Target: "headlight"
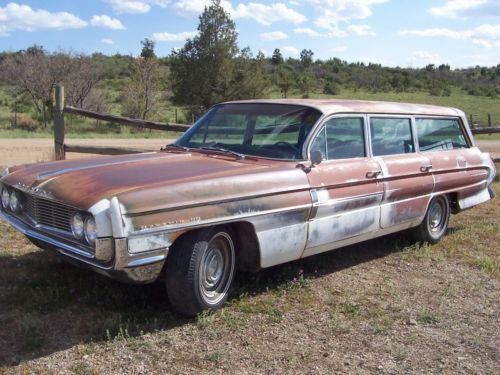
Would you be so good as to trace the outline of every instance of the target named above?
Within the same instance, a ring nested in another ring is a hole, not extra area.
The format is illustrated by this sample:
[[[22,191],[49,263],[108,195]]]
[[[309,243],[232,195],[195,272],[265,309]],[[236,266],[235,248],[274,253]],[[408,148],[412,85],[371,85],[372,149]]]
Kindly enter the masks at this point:
[[[5,187],[3,187],[1,194],[1,199],[3,208],[7,210],[9,207],[10,201],[10,197],[8,189]]]
[[[22,209],[21,197],[20,196],[18,192],[14,191],[13,190],[10,194],[9,204],[11,211],[15,213],[19,213]]]
[[[75,213],[77,214],[74,214],[71,220],[71,227],[73,235],[78,239],[82,239],[84,235],[84,221],[82,217],[79,213]]]
[[[84,227],[84,232],[86,240],[87,241],[89,245],[94,245],[97,237],[97,232],[95,220],[92,216],[88,216],[85,220]]]

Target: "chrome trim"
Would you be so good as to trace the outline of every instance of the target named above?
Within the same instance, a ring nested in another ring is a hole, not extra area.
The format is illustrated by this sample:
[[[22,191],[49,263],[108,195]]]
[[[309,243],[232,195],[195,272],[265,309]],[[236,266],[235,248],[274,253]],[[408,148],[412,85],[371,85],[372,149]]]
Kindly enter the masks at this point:
[[[248,219],[261,216],[272,215],[272,214],[289,212],[302,210],[310,208],[313,204],[309,203],[301,205],[255,212],[243,212],[235,215],[212,218],[196,221],[188,223],[176,224],[161,223],[157,225],[140,227],[128,233],[131,235],[143,235],[158,232],[175,232],[187,229],[191,229],[199,227],[204,227],[212,225],[216,225],[222,223],[229,223],[235,221],[239,221],[243,219]],[[124,218],[131,218],[139,216],[139,214],[135,214],[133,216],[125,214]],[[141,213],[140,216],[144,216],[149,213]]]
[[[168,253],[168,249],[162,249],[136,255],[129,254],[127,250],[127,238],[111,239],[103,239],[114,242],[115,254],[115,261],[112,263],[100,263],[98,259],[92,254],[48,236],[35,230],[19,219],[8,214],[0,209],[0,218],[6,221],[23,234],[30,238],[44,242],[58,253],[68,258],[74,263],[86,265],[95,271],[109,277],[119,279],[126,282],[137,283],[144,283],[153,282],[159,275],[163,267],[163,262],[166,258]],[[109,252],[104,252],[98,251],[98,257],[109,258]]]
[[[66,251],[69,251],[84,257],[88,259],[94,259],[94,255],[90,253],[80,249],[74,246],[69,245],[65,243],[41,233],[29,227],[19,219],[7,214],[3,211],[0,211],[0,217],[8,222],[15,228],[25,235],[30,237],[36,239],[43,241],[51,245]]]
[[[151,256],[151,257],[140,259],[133,260],[129,262],[128,261],[127,268],[128,268],[146,265],[159,262],[165,260],[167,256],[167,254],[163,254],[161,255]]]

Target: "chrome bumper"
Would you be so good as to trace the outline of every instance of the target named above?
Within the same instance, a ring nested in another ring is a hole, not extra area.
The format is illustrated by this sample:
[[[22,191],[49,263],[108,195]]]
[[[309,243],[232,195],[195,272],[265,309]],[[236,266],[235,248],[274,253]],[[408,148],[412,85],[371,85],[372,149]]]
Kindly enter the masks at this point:
[[[148,283],[153,282],[157,279],[161,272],[169,249],[161,249],[135,254],[129,254],[128,249],[127,238],[114,239],[114,256],[110,262],[104,262],[96,259],[95,255],[52,237],[28,225],[19,219],[0,210],[0,218],[6,221],[19,231],[29,238],[43,244],[43,248],[47,250],[53,250],[60,254],[70,262],[93,270],[99,273],[124,282],[133,283]]]

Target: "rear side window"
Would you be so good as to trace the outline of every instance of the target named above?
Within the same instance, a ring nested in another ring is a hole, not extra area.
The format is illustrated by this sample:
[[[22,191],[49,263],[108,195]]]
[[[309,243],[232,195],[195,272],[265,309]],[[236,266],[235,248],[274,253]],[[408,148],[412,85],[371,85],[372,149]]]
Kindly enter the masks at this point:
[[[436,151],[466,148],[468,147],[466,140],[459,123],[457,119],[442,119],[416,118],[416,126],[420,151],[424,152],[429,151]]]
[[[374,156],[378,156],[409,153],[415,152],[415,148],[413,142],[411,128],[411,122],[409,118],[370,118],[370,124],[372,136],[372,147]]]
[[[334,118],[326,122],[323,129],[318,134],[312,145],[312,149],[321,151],[326,159],[330,160],[362,157],[366,156],[364,140],[363,118],[348,117],[350,118]]]

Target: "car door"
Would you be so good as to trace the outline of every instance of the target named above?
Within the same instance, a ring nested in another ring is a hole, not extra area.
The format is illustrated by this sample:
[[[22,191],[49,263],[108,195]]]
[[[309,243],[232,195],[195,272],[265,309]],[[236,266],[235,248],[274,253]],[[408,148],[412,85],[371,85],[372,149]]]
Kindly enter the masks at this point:
[[[399,225],[402,229],[414,225],[424,217],[434,184],[433,176],[430,172],[432,166],[429,158],[416,152],[414,134],[411,117],[401,116],[383,116],[375,115],[369,117],[370,125],[371,149],[374,159],[378,161],[383,171],[384,196],[381,205],[381,217],[380,224],[383,229]]]
[[[383,184],[380,179],[382,171],[378,163],[368,156],[368,147],[366,135],[365,116],[337,116],[328,119],[315,137],[311,149],[321,151],[325,159],[308,173],[313,204],[308,227],[308,238],[304,256],[311,255],[334,248],[339,242],[378,230],[380,217],[380,204],[383,194]]]
[[[487,171],[482,167],[482,161],[478,149],[471,149],[458,118],[418,117],[415,120],[415,126],[418,139],[419,152],[430,160],[432,167],[431,172],[434,177],[435,182],[434,191],[435,194],[452,191],[458,191],[466,189],[468,194],[472,194],[484,189],[484,184],[487,178]]]

